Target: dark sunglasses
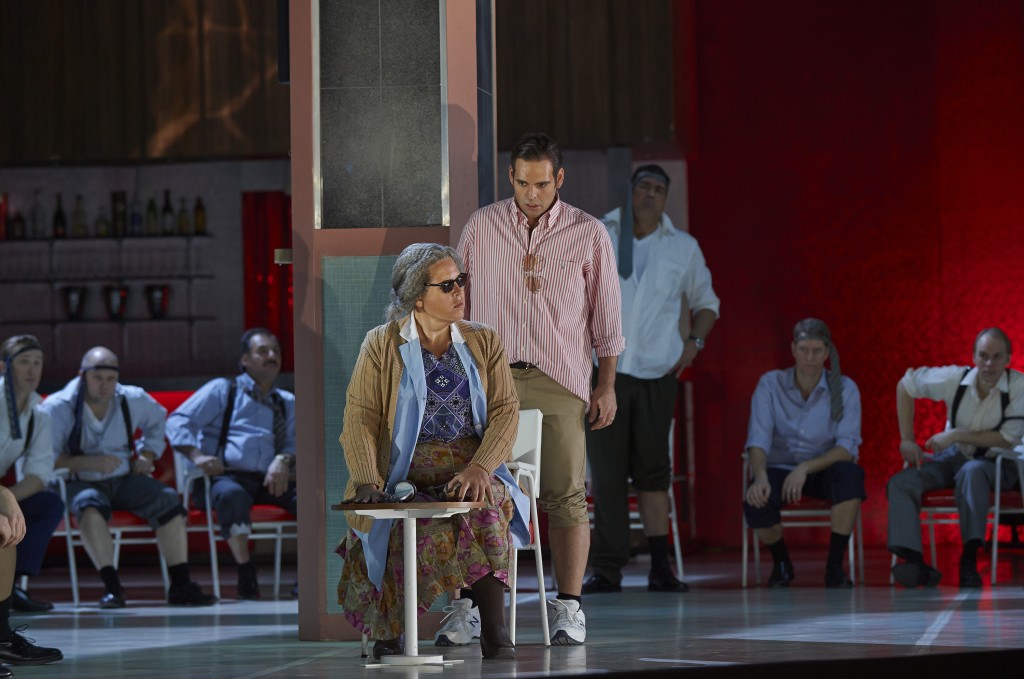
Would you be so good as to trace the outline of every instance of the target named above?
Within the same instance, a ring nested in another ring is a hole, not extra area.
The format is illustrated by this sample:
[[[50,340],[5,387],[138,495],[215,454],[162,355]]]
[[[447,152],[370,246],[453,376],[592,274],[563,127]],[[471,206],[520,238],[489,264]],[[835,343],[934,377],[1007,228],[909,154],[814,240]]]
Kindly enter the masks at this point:
[[[450,294],[456,284],[460,288],[464,288],[468,279],[468,273],[460,273],[458,277],[437,283],[427,283],[426,286],[431,287],[439,287],[444,294]]]

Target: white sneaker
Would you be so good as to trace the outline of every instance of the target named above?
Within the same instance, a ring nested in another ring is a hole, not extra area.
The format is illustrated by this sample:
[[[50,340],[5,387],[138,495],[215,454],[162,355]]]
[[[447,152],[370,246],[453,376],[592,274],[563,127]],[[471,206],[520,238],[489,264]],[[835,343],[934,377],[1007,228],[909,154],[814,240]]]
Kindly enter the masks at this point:
[[[556,598],[551,600],[547,603],[553,608],[550,623],[550,628],[552,633],[551,640],[552,645],[570,646],[583,644],[586,637],[586,630],[585,615],[582,611],[579,602],[572,600],[563,600]]]
[[[480,638],[480,616],[478,607],[473,606],[473,602],[469,599],[456,599],[451,602],[451,606],[445,607],[444,611],[448,613],[435,637],[435,645],[441,647],[462,646],[470,644],[472,640]]]

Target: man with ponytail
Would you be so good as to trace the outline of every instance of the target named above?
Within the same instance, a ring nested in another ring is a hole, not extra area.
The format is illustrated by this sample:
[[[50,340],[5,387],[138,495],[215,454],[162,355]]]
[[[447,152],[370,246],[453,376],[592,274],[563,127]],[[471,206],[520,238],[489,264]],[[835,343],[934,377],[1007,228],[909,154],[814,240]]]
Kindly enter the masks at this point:
[[[791,349],[796,364],[790,369],[770,371],[762,376],[753,395],[746,447],[752,478],[745,497],[744,510],[747,521],[772,554],[773,568],[768,581],[769,588],[787,587],[796,576],[784,540],[780,517],[781,506],[799,501],[804,495],[830,501],[832,531],[824,578],[826,588],[848,589],[854,586],[843,570],[843,559],[862,501],[866,498],[863,469],[856,464],[861,436],[861,410],[859,390],[851,379],[841,374],[838,353],[827,325],[817,318],[805,318],[794,327]],[[825,370],[826,359],[831,367]]]

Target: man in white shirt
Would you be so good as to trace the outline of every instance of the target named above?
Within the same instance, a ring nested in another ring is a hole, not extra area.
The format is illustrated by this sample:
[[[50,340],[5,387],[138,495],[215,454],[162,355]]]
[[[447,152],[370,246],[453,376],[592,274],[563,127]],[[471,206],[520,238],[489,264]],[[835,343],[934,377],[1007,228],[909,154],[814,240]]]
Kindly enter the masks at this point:
[[[631,556],[627,495],[630,480],[636,489],[651,558],[648,590],[684,592],[689,588],[674,576],[668,562],[668,490],[672,474],[668,438],[677,395],[679,373],[694,361],[719,315],[719,301],[712,288],[710,274],[697,241],[686,232],[676,229],[664,211],[670,179],[659,165],[643,165],[634,172],[631,193],[625,206],[608,213],[602,219],[616,248],[622,304],[622,325],[627,347],[619,357],[615,385],[618,408],[616,419],[606,428],[588,430],[588,453],[590,457],[595,513],[595,523],[589,558],[593,574],[583,585],[584,594],[621,591],[621,570]]]
[[[995,457],[1001,449],[1011,449],[1020,443],[1024,432],[1024,373],[1010,369],[1011,342],[1003,330],[992,326],[981,331],[974,342],[974,367],[962,366],[925,367],[907,370],[897,387],[897,411],[901,441],[900,451],[907,468],[893,476],[888,485],[889,515],[888,549],[902,559],[893,569],[894,578],[905,587],[934,587],[940,582],[942,574],[923,560],[920,520],[921,495],[927,491],[942,488],[954,488],[963,548],[959,565],[959,585],[963,588],[982,587],[982,580],[977,568],[977,553],[984,543],[990,493],[994,488],[996,473]],[[930,436],[922,446],[917,443],[914,424],[914,401],[920,398],[944,401],[947,407],[947,423],[944,430]],[[1003,464],[1002,488],[1009,490],[1018,485],[1015,464]],[[923,449],[934,451],[930,461]]]
[[[42,348],[37,338],[31,335],[16,335],[5,340],[0,347],[0,463],[0,476],[5,476],[16,466],[17,481],[9,486],[26,520],[26,537],[18,544],[15,576],[38,576],[51,536],[63,517],[64,505],[59,495],[46,489],[53,472],[53,465],[50,418],[38,408],[42,400],[37,391],[41,377],[44,358]],[[52,603],[32,599],[21,587],[13,586],[12,602],[14,610],[25,612],[45,611],[53,608]]]
[[[119,384],[119,362],[117,356],[106,347],[94,347],[82,359],[79,375],[60,391],[49,396],[42,406],[52,419],[55,469],[67,469],[71,477],[67,484],[68,503],[77,520],[83,543],[107,589],[100,601],[100,608],[123,608],[126,604],[125,593],[113,564],[114,548],[108,525],[112,510],[126,510],[147,521],[156,533],[161,553],[167,563],[171,584],[168,593],[168,603],[174,605],[212,605],[217,597],[205,594],[189,575],[184,517],[186,512],[176,491],[150,476],[165,448],[164,431],[166,410],[141,388]],[[142,436],[136,443],[134,435],[136,428],[142,429]]]

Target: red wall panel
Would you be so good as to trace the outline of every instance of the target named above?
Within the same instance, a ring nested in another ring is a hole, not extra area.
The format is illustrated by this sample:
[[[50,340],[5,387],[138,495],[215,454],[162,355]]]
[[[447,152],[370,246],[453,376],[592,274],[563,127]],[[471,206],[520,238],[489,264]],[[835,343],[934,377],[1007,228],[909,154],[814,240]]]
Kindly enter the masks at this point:
[[[737,545],[740,535],[739,474],[750,396],[761,372],[790,364],[789,341],[792,325],[803,316],[819,316],[830,324],[845,370],[860,386],[863,402],[862,464],[867,469],[869,501],[864,505],[866,539],[878,545],[885,541],[885,480],[900,467],[894,402],[895,384],[907,366],[970,362],[970,342],[981,327],[1000,324],[1023,346],[1024,240],[1019,235],[1024,211],[1024,18],[1019,1],[945,2],[862,0],[852,4],[812,1],[698,0],[696,7],[696,62],[699,136],[689,161],[691,230],[701,242],[723,302],[722,316],[692,376],[695,382],[697,435],[697,522],[700,539],[715,544]],[[940,410],[929,409],[919,433],[941,425]],[[792,535],[791,541],[820,540],[823,530]],[[1024,349],[1012,364],[1024,369]]]

